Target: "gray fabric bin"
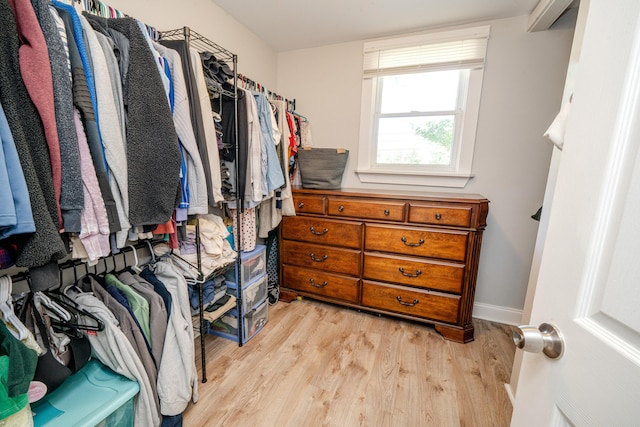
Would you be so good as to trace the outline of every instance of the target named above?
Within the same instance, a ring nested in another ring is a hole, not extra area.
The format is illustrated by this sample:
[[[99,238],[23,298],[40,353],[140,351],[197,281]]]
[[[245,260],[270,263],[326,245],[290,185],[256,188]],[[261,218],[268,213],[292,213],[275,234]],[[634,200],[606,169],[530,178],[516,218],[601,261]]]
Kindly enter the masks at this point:
[[[347,161],[349,152],[348,150],[339,148],[301,148],[298,152],[298,163],[301,180],[303,188],[314,189],[340,189],[342,178]]]

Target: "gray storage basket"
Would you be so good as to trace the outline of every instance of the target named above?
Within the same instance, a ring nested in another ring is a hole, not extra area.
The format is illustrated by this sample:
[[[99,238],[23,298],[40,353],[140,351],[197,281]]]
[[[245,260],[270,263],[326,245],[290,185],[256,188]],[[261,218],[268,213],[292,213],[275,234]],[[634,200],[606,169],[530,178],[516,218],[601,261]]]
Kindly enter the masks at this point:
[[[306,148],[298,149],[298,163],[301,180],[303,188],[314,189],[340,189],[342,178],[348,157],[349,151],[345,149],[327,148]]]

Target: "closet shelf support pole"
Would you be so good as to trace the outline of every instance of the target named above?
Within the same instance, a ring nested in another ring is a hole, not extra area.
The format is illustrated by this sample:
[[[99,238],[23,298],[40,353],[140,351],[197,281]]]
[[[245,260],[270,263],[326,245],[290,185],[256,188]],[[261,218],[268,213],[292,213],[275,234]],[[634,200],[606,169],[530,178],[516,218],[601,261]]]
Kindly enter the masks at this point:
[[[203,293],[203,281],[204,277],[202,272],[201,245],[199,217],[199,215],[196,218],[196,236],[198,277],[197,285],[198,289],[199,307],[199,321],[200,339],[201,353],[202,375],[202,384],[207,382],[206,370],[205,341],[204,333],[205,333],[204,310],[203,306],[204,302]]]

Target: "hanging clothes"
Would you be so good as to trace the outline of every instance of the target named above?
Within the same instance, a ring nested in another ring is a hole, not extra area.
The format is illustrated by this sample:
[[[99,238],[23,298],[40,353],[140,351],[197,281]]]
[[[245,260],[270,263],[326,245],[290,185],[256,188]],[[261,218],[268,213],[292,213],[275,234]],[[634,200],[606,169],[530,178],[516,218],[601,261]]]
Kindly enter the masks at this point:
[[[145,343],[151,348],[150,317],[149,312],[149,303],[143,297],[138,294],[128,286],[124,284],[113,274],[106,274],[104,278],[106,286],[113,286],[120,290],[127,300],[139,327],[143,334],[145,339]]]
[[[90,22],[106,29],[116,30],[129,39],[129,63],[124,80],[124,102],[127,108],[127,157],[129,181],[129,219],[132,226],[155,225],[164,223],[171,218],[179,194],[180,182],[179,178],[181,159],[177,137],[164,87],[153,56],[136,20],[131,18],[107,19],[89,15],[85,15]],[[153,191],[149,191],[149,184],[154,186]]]
[[[173,265],[169,259],[162,259],[146,271],[164,284],[172,298],[172,306],[171,314],[167,328],[167,334],[162,359],[160,363],[158,375],[158,393],[160,397],[161,411],[163,415],[176,415],[185,411],[189,401],[198,402],[198,383],[193,344],[194,338],[187,283],[185,279]]]
[[[272,117],[273,113],[270,105],[264,93],[252,92],[255,100],[257,109],[260,134],[261,160],[262,192],[263,199],[270,196],[272,192],[284,186],[285,182],[280,163],[276,150],[276,146],[280,141],[274,141],[274,133],[272,125]]]
[[[182,61],[178,52],[156,42],[155,47],[165,58],[170,68],[173,82],[173,96],[174,100],[173,119],[177,134],[184,149],[188,179],[189,199],[188,214],[206,214],[208,210],[207,181],[205,172],[192,125],[188,94]]]
[[[92,350],[92,355],[114,371],[130,379],[137,381],[140,386],[140,390],[134,402],[134,424],[142,426],[160,426],[161,422],[154,383],[150,378],[147,371],[130,342],[121,328],[118,320],[105,304],[90,292],[82,292],[74,286],[65,289],[65,294],[77,303],[83,309],[99,318],[105,325],[104,330],[91,334],[87,334]],[[80,315],[82,322],[89,322],[89,317]]]
[[[79,235],[69,237],[73,243],[74,251],[84,251],[74,254],[76,258],[84,259],[91,264],[95,264],[102,257],[108,256],[110,252],[109,237],[109,223],[106,210],[95,171],[79,112],[75,109],[74,120],[76,127],[78,143],[80,153],[81,171],[84,193],[85,206],[81,216],[81,226],[82,230]]]
[[[27,186],[17,153],[15,143],[11,134],[3,108],[0,103],[0,200],[4,201],[0,207],[0,240],[5,239],[13,235],[31,233],[35,232],[35,225],[32,213]]]
[[[136,323],[134,316],[99,282],[97,277],[87,276],[78,282],[79,287],[85,292],[92,292],[108,309],[118,321],[119,327],[130,344],[141,362],[149,379],[155,402],[156,408],[160,408],[157,396],[157,369],[148,347],[146,340],[140,328]]]
[[[22,267],[30,267],[43,265],[50,261],[63,258],[67,253],[58,230],[56,197],[53,187],[50,159],[42,124],[25,88],[20,72],[18,54],[19,43],[14,16],[6,0],[0,0],[0,83],[0,98],[16,148],[27,186],[36,230],[20,247],[15,264]]]
[[[200,103],[200,108],[201,118],[203,125],[205,142],[207,147],[206,154],[209,158],[212,191],[213,195],[213,205],[224,200],[221,191],[220,161],[212,109],[206,82],[204,77],[202,61],[198,52],[191,48],[190,51],[190,58],[194,72],[194,76],[197,87],[198,100]]]
[[[212,167],[215,166],[210,164],[209,147],[207,140],[203,120],[202,105],[200,101],[200,95],[198,91],[198,81],[197,76],[192,64],[191,57],[187,42],[183,40],[159,40],[160,44],[175,51],[180,55],[189,104],[189,109],[191,122],[202,165],[204,170],[206,183],[208,202],[209,206],[214,206],[216,198],[213,183],[215,178],[212,175]]]
[[[43,33],[48,50],[48,58],[50,62],[53,81],[53,98],[55,110],[55,119],[60,149],[61,167],[61,184],[60,205],[64,230],[68,233],[80,233],[80,217],[84,204],[80,167],[78,144],[73,121],[72,84],[66,42],[61,39],[61,35],[50,9],[49,0],[32,0],[33,7]]]
[[[147,301],[149,309],[149,339],[154,360],[159,364],[162,359],[162,355],[166,336],[168,317],[167,311],[163,300],[159,294],[155,292],[154,287],[141,277],[128,271],[125,271],[117,275],[118,280],[123,284],[129,287]]]
[[[38,22],[33,8],[29,0],[8,0],[15,16],[16,28],[21,44],[19,50],[20,68],[22,79],[32,101],[35,106],[43,125],[46,143],[48,148],[51,172],[56,205],[56,216],[52,215],[56,224],[60,224],[61,219],[60,202],[61,185],[62,181],[61,174],[61,166],[60,147],[56,125],[53,94],[53,84],[51,70],[48,58],[48,51],[44,36]]]
[[[129,204],[126,148],[122,128],[124,124],[120,119],[118,112],[120,108],[116,103],[107,57],[113,57],[113,52],[106,56],[98,37],[105,37],[95,32],[85,17],[79,17],[85,35],[92,62],[97,103],[99,115],[100,131],[105,158],[109,173],[109,187],[115,203],[120,230],[116,231],[116,245],[119,249],[124,246],[131,226],[128,217]]]
[[[56,0],[51,1],[57,12],[64,23],[67,39],[73,78],[73,102],[81,114],[92,159],[98,180],[102,196],[109,220],[109,228],[112,233],[121,230],[118,218],[117,206],[110,187],[104,149],[101,139],[98,120],[98,106],[94,78],[88,51],[79,17],[74,7]]]
[[[222,100],[222,111],[221,115],[222,121],[223,143],[231,148],[231,152],[235,153],[237,139],[237,146],[238,154],[237,159],[234,153],[233,160],[225,161],[229,170],[230,180],[234,189],[234,194],[238,194],[247,203],[252,203],[250,174],[248,182],[248,177],[247,167],[249,155],[249,130],[248,119],[249,115],[248,108],[248,97],[244,91],[238,89],[237,94],[237,117],[234,113],[236,107],[234,99],[223,95]],[[229,206],[236,207],[235,201],[230,201]],[[247,200],[246,196],[247,191],[250,196]],[[236,174],[236,169],[245,173],[240,172]],[[244,206],[239,206],[240,209],[244,209]]]

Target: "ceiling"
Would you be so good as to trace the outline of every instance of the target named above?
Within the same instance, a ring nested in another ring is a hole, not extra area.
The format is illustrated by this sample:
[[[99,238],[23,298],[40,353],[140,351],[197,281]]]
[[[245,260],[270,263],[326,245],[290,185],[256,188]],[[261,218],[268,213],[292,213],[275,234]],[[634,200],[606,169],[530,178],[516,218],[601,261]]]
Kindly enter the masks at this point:
[[[528,15],[535,7],[539,0],[319,0],[211,0],[262,39],[277,52],[334,44],[426,29],[523,15]]]

